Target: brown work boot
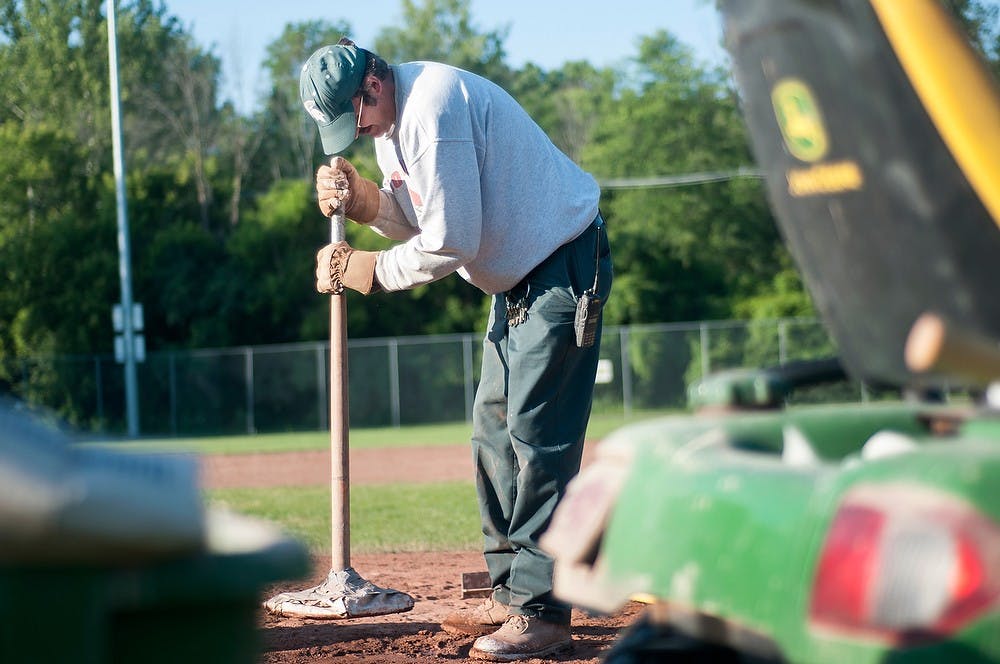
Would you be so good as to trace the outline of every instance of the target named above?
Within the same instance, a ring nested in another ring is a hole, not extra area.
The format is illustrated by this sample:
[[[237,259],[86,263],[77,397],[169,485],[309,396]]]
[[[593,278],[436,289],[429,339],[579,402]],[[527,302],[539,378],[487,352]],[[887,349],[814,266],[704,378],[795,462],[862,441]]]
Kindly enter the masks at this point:
[[[442,623],[442,628],[449,633],[479,636],[489,634],[495,631],[499,626],[503,625],[508,616],[508,607],[496,601],[491,596],[475,607],[462,609],[447,616]]]
[[[477,639],[470,651],[470,657],[476,659],[502,662],[541,657],[572,647],[572,640],[569,626],[545,621],[539,618],[519,615],[511,615],[499,630],[487,636],[483,636]]]

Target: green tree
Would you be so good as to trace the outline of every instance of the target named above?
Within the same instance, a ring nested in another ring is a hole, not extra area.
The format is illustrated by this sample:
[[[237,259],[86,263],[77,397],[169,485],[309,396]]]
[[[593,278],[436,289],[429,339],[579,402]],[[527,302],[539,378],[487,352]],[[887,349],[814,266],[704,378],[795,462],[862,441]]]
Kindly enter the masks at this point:
[[[0,111],[0,123],[12,122],[28,125],[57,118],[72,138],[84,147],[89,171],[93,173],[110,163],[110,114],[108,107],[107,25],[102,10],[105,3],[100,0],[26,0],[5,3],[0,14],[0,88],[4,90],[4,98]],[[182,33],[175,19],[168,18],[162,5],[156,7],[151,0],[134,0],[119,3],[117,29],[120,58],[119,75],[123,104],[127,105],[132,90],[152,86],[162,78],[161,55]],[[129,125],[127,147],[140,146],[142,137],[150,128],[144,121]]]
[[[108,118],[100,113],[102,102],[106,104],[107,78],[107,59],[91,57],[93,53],[107,53],[106,31],[101,32],[100,0],[58,1],[27,0],[17,3],[7,2],[0,16],[0,31],[4,38],[0,43],[0,89],[4,90],[3,104],[0,108],[0,123],[14,122],[23,125],[30,125],[57,118],[81,144],[88,146],[87,159],[92,160],[91,169],[95,168],[106,141]]]
[[[4,4],[0,10],[0,82],[5,92],[0,108],[0,154],[4,176],[0,181],[0,260],[4,274],[0,310],[0,364],[8,381],[12,370],[21,373],[20,391],[56,408],[71,420],[95,386],[82,383],[58,356],[111,351],[111,304],[119,299],[118,256],[116,238],[116,198],[112,172],[106,23],[99,0],[51,2],[31,0]],[[218,63],[198,51],[161,6],[144,0],[120,3],[116,15],[130,210],[133,224],[133,262],[136,301],[144,302],[151,292],[160,293],[158,280],[168,270],[163,262],[158,273],[145,269],[156,234],[218,212],[212,207],[212,128],[216,126],[212,99]],[[145,89],[159,89],[163,99],[180,100],[177,112],[194,111],[204,123],[199,155],[192,157],[184,143],[163,130],[173,118],[169,112],[153,113],[138,103]],[[185,100],[178,92],[170,73],[184,74],[181,64],[201,78]],[[143,175],[166,167],[172,169],[171,177]],[[154,349],[162,327],[147,330]],[[141,194],[155,191],[155,201]],[[157,191],[156,182],[171,182]]]
[[[617,81],[613,70],[596,68],[586,62],[569,62],[557,70],[547,72],[530,63],[512,75],[509,90],[556,145],[572,159],[579,163],[587,145],[592,142],[595,128],[603,111],[608,110],[607,100],[611,98]]]
[[[217,160],[210,156],[216,151],[220,124],[220,116],[216,107],[217,85],[222,65],[217,58],[200,50],[189,36],[181,36],[166,47],[161,60],[161,76],[152,84],[139,85],[130,99],[133,109],[132,118],[145,118],[144,130],[156,140],[146,142],[148,154],[140,156],[155,159],[173,159],[177,168],[190,170],[190,179],[196,190],[199,207],[199,221],[204,229],[211,231],[213,223],[213,169],[217,167]]]
[[[271,91],[263,111],[264,119],[262,127],[268,130],[264,146],[267,158],[261,161],[267,185],[282,179],[299,177],[311,180],[318,160],[321,156],[315,122],[304,112],[299,96],[299,81],[301,66],[312,53],[322,46],[336,43],[341,37],[350,35],[351,28],[348,22],[307,21],[287,24],[279,37],[267,46],[264,67],[271,80]]]
[[[504,41],[508,31],[507,27],[482,33],[473,23],[468,0],[425,0],[422,6],[411,0],[402,0],[402,27],[391,27],[383,29],[376,38],[374,50],[389,63],[420,60],[442,62],[480,74],[502,85],[509,77],[509,69],[505,63]]]
[[[770,283],[785,252],[769,210],[760,180],[737,178],[684,187],[619,189],[607,192],[602,206],[607,214],[617,263],[616,292],[609,304],[608,315],[613,322],[628,323],[726,318],[733,314],[735,302],[757,292],[761,285]],[[697,173],[729,172],[753,163],[735,94],[723,71],[702,69],[671,34],[659,32],[641,41],[633,71],[615,98],[608,99],[594,131],[593,141],[583,150],[584,165],[601,180]]]
[[[103,249],[104,245],[114,247],[113,227],[101,224],[102,195],[107,183],[87,173],[86,149],[74,142],[64,129],[38,123],[24,128],[9,122],[0,125],[0,216],[0,265],[3,271],[0,292],[0,385],[20,383],[20,392],[50,406],[73,421],[76,405],[86,397],[63,377],[53,358],[27,362],[38,355],[88,353],[102,346],[111,346],[110,303],[117,287],[114,254]]]
[[[978,0],[941,0],[943,5],[952,12],[961,27],[967,35],[972,45],[984,59],[993,72],[995,76],[1000,77],[1000,7],[995,1],[989,2]]]
[[[225,318],[232,333],[230,343],[237,344],[288,342],[317,338],[313,333],[317,320],[328,320],[328,299],[316,293],[313,256],[328,236],[324,222],[309,194],[313,190],[310,182],[299,179],[280,181],[258,199],[254,208],[247,213],[245,220],[228,241],[227,250],[228,264],[218,278],[223,294],[219,315]]]
[[[98,304],[113,284],[114,264],[107,252],[101,250],[102,242],[115,243],[112,229],[104,229],[91,211],[99,205],[101,181],[83,173],[86,168],[81,149],[60,129],[45,125],[36,125],[23,129],[9,123],[0,126],[0,166],[7,177],[0,179],[0,216],[5,222],[0,233],[0,262],[4,271],[0,317],[0,350],[20,354],[42,350],[73,353],[89,351],[96,343],[93,321],[110,311]],[[99,297],[81,297],[77,285],[82,283]]]

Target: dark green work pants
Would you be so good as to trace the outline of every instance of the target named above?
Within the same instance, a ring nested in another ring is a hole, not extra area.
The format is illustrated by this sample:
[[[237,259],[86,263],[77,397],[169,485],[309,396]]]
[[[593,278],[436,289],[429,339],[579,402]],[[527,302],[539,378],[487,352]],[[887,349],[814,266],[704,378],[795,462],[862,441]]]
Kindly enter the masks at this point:
[[[582,348],[576,346],[573,324],[577,298],[594,284],[595,260],[599,254],[598,294],[605,303],[612,283],[611,254],[603,221],[600,216],[581,236],[558,249],[510,292],[495,295],[484,346],[481,377],[476,396],[473,420],[472,447],[484,539],[484,552],[497,600],[508,605],[513,613],[539,617],[550,622],[569,624],[570,608],[552,598],[552,560],[537,545],[570,479],[579,471],[599,356],[600,326],[593,346]],[[527,318],[515,325],[507,322],[506,301],[522,301],[527,307]]]

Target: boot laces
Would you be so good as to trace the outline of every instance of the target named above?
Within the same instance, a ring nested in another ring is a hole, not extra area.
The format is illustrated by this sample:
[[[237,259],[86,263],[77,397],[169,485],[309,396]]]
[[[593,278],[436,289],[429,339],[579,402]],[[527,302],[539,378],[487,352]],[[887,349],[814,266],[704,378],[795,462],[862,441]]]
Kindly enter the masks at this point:
[[[505,620],[504,628],[519,633],[524,633],[528,628],[529,623],[527,617],[519,614],[512,614]]]

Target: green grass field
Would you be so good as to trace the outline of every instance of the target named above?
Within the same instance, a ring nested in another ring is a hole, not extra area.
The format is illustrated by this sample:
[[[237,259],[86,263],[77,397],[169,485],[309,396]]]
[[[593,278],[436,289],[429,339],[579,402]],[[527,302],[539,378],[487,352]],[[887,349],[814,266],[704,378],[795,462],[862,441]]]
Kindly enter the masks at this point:
[[[476,549],[482,545],[474,485],[469,481],[424,484],[364,485],[351,487],[351,550],[357,552],[384,552]],[[286,532],[302,540],[313,552],[328,553],[332,550],[331,527],[330,487],[288,487],[261,489],[221,489],[209,491],[207,497],[210,503],[221,505],[242,513],[262,517],[281,525]]]
[[[376,552],[470,550],[481,547],[481,530],[472,477],[468,481],[351,487],[351,550],[357,552]],[[329,486],[213,489],[205,492],[208,503],[227,507],[235,511],[268,519],[307,544],[316,553],[328,553],[332,550],[330,492]],[[97,444],[135,451],[183,452],[197,454],[230,454],[311,450],[328,448],[330,441],[327,431],[181,439],[162,439]],[[469,424],[463,422],[450,424],[353,430],[349,434],[351,448],[365,448],[465,444],[469,436]],[[627,423],[621,414],[592,416],[587,436],[592,441]],[[663,414],[659,411],[632,415],[631,422]]]
[[[186,452],[200,454],[236,454],[282,452],[323,449],[330,445],[330,433],[323,431],[268,433],[264,434],[187,438],[144,439],[133,441],[99,442],[90,444],[107,445],[119,450]],[[465,444],[469,439],[471,424],[464,422],[413,426],[352,429],[349,434],[351,447],[355,449],[371,448]],[[621,413],[591,416],[587,434],[589,440],[600,439],[611,431],[627,423],[665,414],[663,411],[642,411],[631,415],[627,421]]]

